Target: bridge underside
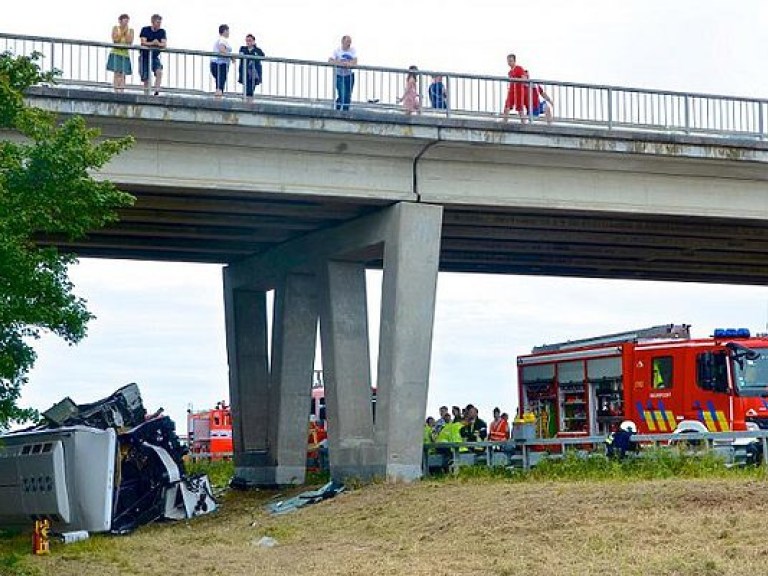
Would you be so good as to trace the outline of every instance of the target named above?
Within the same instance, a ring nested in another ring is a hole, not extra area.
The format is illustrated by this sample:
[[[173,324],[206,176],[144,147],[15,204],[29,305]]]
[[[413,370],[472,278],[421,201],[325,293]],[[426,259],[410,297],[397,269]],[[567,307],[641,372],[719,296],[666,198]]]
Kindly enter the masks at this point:
[[[444,209],[439,271],[496,273],[749,284],[764,284],[768,270],[768,227],[756,220],[735,221],[706,218],[589,212],[531,210],[447,205]],[[65,250],[75,250],[80,256],[202,262],[228,264],[265,252],[287,241],[331,227],[391,205],[390,201],[314,198],[301,199],[222,190],[189,190],[154,187],[122,187],[137,196],[136,206],[122,212],[120,222],[102,231],[91,234],[87,240],[72,244],[50,239]],[[380,251],[372,250],[369,258],[361,257],[368,267],[381,267]]]

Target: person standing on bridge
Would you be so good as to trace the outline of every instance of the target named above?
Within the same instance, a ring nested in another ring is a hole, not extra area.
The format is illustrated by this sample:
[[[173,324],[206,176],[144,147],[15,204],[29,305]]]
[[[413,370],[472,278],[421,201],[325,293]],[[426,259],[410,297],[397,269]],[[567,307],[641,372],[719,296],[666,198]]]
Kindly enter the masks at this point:
[[[409,67],[409,71],[407,75],[404,93],[400,99],[407,115],[410,115],[415,112],[421,114],[421,105],[417,77],[418,69],[415,65]]]
[[[211,59],[210,66],[211,73],[214,78],[216,88],[215,93],[215,97],[222,97],[226,86],[230,61],[232,60],[232,47],[228,40],[230,32],[229,25],[223,24],[218,27],[219,37],[214,44],[213,51],[218,55]]]
[[[115,92],[123,92],[126,84],[126,76],[132,74],[132,67],[130,54],[128,48],[115,48],[109,53],[106,68],[114,74],[113,84]],[[112,28],[111,38],[114,44],[130,46],[134,40],[134,30],[128,26],[130,19],[128,14],[121,14],[118,18],[118,24]]]
[[[344,35],[341,40],[341,46],[335,50],[328,62],[335,65],[336,88],[337,96],[335,103],[336,110],[347,111],[350,105],[352,91],[354,87],[355,77],[352,69],[358,62],[356,49],[351,46],[352,40],[349,35]]]
[[[507,57],[507,62],[510,69],[508,75],[510,81],[507,95],[503,110],[503,122],[507,121],[510,110],[515,109],[520,117],[521,122],[525,123],[525,115],[523,111],[524,97],[524,84],[523,80],[525,73],[524,68],[516,63],[516,55],[511,53]]]
[[[532,83],[524,86],[526,105],[531,121],[544,114],[547,124],[551,124],[553,120],[553,100],[544,90],[541,85]],[[530,78],[527,70],[525,69],[523,78],[527,80]]]
[[[447,109],[447,92],[444,84],[442,75],[434,75],[428,91],[432,109]]]
[[[148,49],[141,50],[139,60],[140,74],[144,87],[146,93],[149,89],[150,69],[154,76],[154,95],[158,95],[162,79],[163,67],[160,57],[160,50],[167,48],[167,39],[166,32],[161,26],[162,22],[162,18],[158,13],[151,16],[151,25],[143,27],[140,33],[140,38],[141,46]]]
[[[238,82],[244,85],[246,100],[253,100],[255,86],[262,84],[262,61],[256,57],[264,58],[265,52],[256,45],[254,34],[248,34],[245,40],[247,43],[239,48],[239,53],[244,57],[240,59]]]

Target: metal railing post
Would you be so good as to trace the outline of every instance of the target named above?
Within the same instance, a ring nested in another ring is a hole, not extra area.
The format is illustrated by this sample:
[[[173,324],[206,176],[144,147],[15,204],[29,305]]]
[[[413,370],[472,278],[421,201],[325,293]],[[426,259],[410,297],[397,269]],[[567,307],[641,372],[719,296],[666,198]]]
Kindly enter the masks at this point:
[[[613,127],[613,90],[610,86],[607,90],[607,126],[610,131]]]
[[[445,75],[445,103],[446,117],[451,117],[451,99],[450,82],[451,78],[450,75]]]
[[[685,94],[684,99],[684,133],[689,134],[691,130],[690,125],[690,99],[688,94]]]
[[[758,102],[758,133],[761,140],[765,137],[764,128],[764,106],[762,102]]]
[[[764,467],[768,468],[768,438],[764,434],[761,439],[762,446],[763,462]]]
[[[51,40],[50,44],[51,50],[51,54],[50,71],[52,75],[55,71],[56,69],[55,66],[55,41]]]

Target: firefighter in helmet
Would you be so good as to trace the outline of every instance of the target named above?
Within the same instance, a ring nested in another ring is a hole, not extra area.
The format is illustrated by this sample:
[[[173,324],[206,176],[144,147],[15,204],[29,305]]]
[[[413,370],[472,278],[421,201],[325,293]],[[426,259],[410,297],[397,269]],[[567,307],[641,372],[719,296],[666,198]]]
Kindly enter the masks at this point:
[[[627,452],[637,452],[639,448],[636,442],[631,439],[632,435],[637,433],[637,429],[633,421],[627,420],[621,423],[618,430],[613,433],[606,439],[608,456],[623,459]]]

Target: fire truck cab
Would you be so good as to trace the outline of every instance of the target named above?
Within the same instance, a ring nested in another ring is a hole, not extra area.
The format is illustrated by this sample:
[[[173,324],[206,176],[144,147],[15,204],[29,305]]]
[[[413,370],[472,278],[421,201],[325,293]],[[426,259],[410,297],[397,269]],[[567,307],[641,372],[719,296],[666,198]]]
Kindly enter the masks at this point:
[[[537,347],[531,353],[517,358],[520,412],[533,412],[536,416],[537,437],[603,435],[614,431],[623,420],[633,421],[639,433],[665,433],[686,431],[717,432],[768,427],[768,337],[751,337],[747,329],[718,329],[711,338],[691,339],[688,325],[669,325]]]

